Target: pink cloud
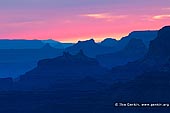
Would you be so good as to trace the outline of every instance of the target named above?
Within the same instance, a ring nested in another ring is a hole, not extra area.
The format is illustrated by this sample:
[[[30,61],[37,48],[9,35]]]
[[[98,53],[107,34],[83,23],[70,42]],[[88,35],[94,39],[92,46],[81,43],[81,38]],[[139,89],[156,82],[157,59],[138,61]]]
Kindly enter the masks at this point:
[[[115,20],[116,19],[120,19],[127,18],[127,15],[113,15],[109,13],[92,13],[90,14],[86,14],[80,15],[80,16],[92,18],[97,19],[104,19],[108,21]]]
[[[170,18],[170,14],[165,15],[167,14],[163,15],[159,15],[153,16],[153,19],[159,20],[160,19]]]

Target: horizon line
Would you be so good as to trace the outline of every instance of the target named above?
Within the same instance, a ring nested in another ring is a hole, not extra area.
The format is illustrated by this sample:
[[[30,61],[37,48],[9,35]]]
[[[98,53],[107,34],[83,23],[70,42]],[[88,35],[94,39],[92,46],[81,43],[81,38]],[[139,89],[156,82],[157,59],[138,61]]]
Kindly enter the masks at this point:
[[[42,37],[42,40],[39,36],[38,38],[27,39],[25,38],[26,39],[22,38],[11,38],[13,37],[9,38],[3,38],[1,39],[0,37],[0,40],[27,40],[25,41],[38,40],[36,41],[40,40],[39,41],[47,40],[51,40],[56,41],[62,43],[77,43],[79,41],[85,41],[93,39],[96,43],[99,43],[106,39],[110,38],[118,41],[125,37],[130,35],[130,34],[134,32],[138,32],[153,31],[159,31],[157,30],[136,30],[132,31],[126,35],[123,36],[119,38],[110,37],[110,36],[102,38],[100,39],[102,40],[97,40],[97,37],[95,40],[95,37],[91,37],[78,40],[72,41],[65,41],[57,40],[53,38],[47,38],[43,39]],[[37,39],[39,38],[41,39]]]

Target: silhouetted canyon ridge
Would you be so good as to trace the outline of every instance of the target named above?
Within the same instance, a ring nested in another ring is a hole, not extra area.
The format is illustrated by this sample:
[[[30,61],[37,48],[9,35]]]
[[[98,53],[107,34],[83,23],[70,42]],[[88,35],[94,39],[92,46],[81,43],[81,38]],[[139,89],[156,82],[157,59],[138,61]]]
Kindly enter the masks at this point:
[[[120,40],[111,39],[111,38],[106,39],[99,43],[97,43],[92,39],[85,41],[80,41],[75,44],[68,44],[66,48],[58,48],[54,47],[54,41],[48,40],[41,48],[13,49],[5,48],[7,49],[0,49],[1,58],[0,63],[13,64],[14,62],[18,63],[13,67],[17,67],[20,63],[25,63],[18,69],[22,69],[24,65],[34,63],[34,65],[14,79],[10,77],[2,78],[0,80],[0,112],[11,113],[90,113],[164,113],[168,113],[170,108],[156,107],[148,108],[150,107],[115,107],[114,103],[118,102],[147,103],[153,103],[158,102],[169,103],[170,101],[170,45],[170,26],[166,26],[157,31],[135,31]],[[6,70],[4,69],[0,71]]]

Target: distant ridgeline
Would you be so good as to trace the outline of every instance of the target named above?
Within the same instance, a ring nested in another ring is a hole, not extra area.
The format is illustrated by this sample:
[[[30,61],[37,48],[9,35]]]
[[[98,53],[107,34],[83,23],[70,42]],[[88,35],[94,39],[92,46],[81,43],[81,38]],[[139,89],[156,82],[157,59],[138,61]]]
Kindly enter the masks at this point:
[[[124,65],[128,63],[136,60],[139,59],[144,56],[147,51],[149,46],[149,42],[154,39],[155,39],[157,35],[157,31],[135,31],[131,33],[128,36],[124,37],[120,40],[111,39],[111,38],[106,39],[99,43],[96,43],[93,39],[85,41],[80,41],[74,45],[67,48],[64,50],[72,54],[76,54],[78,51],[83,50],[85,54],[86,55],[90,57],[97,58],[98,62],[103,66],[109,68],[116,67],[114,66]]]
[[[138,39],[142,41],[141,43],[145,43],[144,44],[146,47],[147,49],[149,46],[149,44],[151,40],[155,39],[157,35],[157,31],[135,31],[131,33],[128,36],[124,37],[120,40],[116,40],[111,38],[106,39],[99,43],[95,43],[95,41],[93,39],[85,41],[78,41],[78,43],[76,43],[76,44],[65,49],[65,51],[70,52],[72,54],[76,54],[79,50],[83,50],[86,55],[90,57],[96,57],[98,55],[106,54],[110,53],[114,53],[121,50],[127,46],[130,40],[134,39]]]
[[[51,39],[47,40],[33,40],[17,39],[12,40],[6,39],[0,39],[0,49],[37,49],[41,48],[47,43],[48,43],[53,47],[59,49],[63,49],[72,45],[74,44],[70,43],[62,43]]]
[[[78,73],[80,72],[79,69],[82,65],[85,69],[89,69],[84,65],[87,63],[85,59],[90,59],[90,57],[93,57],[93,59],[96,63],[95,64],[99,65],[94,69],[98,70],[97,67],[102,67],[100,68],[106,67],[110,68],[115,67],[110,71],[106,71],[110,73],[121,69],[120,73],[116,73],[116,75],[122,74],[124,74],[123,68],[116,67],[116,66],[123,65],[130,65],[132,64],[127,62],[134,62],[132,61],[138,62],[138,59],[141,59],[148,54],[148,49],[147,47],[148,41],[153,39],[156,40],[157,31],[137,31],[139,32],[134,32],[130,33],[130,35],[121,39],[121,40],[116,42],[117,46],[116,50],[113,45],[108,46],[108,42],[109,44],[115,44],[115,40],[110,39],[106,39],[100,43],[96,43],[93,39],[85,41],[80,41],[77,43],[69,47],[64,50],[58,49],[56,49],[48,44],[44,45],[42,48],[38,49],[1,49],[1,61],[2,67],[5,65],[2,72],[9,70],[10,68],[5,68],[12,64],[11,69],[12,71],[8,71],[9,76],[13,74],[14,73],[20,74],[20,75],[27,71],[32,69],[32,68],[37,67],[28,73],[23,76],[27,78],[31,77],[26,75],[30,75],[29,73],[36,72],[36,74],[30,74],[34,79],[34,75],[38,75],[37,76],[46,74],[50,73],[49,76],[60,72],[61,76],[65,70],[71,68],[72,66],[75,67],[75,73],[77,68]],[[41,70],[41,65],[42,63],[38,63],[38,68],[35,64],[40,60],[43,59],[47,59],[49,58],[54,58],[54,60],[44,60],[44,61],[43,65],[47,65],[48,68],[42,69]],[[69,75],[74,72],[71,69],[70,71],[66,71]],[[82,64],[80,67],[75,64],[78,63]],[[77,57],[76,56],[81,58],[82,60],[77,60],[79,59],[73,57]],[[54,70],[63,70],[63,72],[57,71]],[[65,51],[63,56],[61,56],[63,51]],[[58,64],[60,61],[60,59],[62,63]],[[91,73],[90,69],[89,71],[89,75]],[[78,52],[81,51],[82,55]],[[50,65],[47,63],[51,62],[51,64]],[[149,51],[151,47],[149,45]],[[47,71],[42,73],[41,71]],[[132,71],[133,74],[136,71]],[[122,76],[117,76],[120,77],[120,80]],[[114,41],[114,43],[113,42],[109,42],[110,41]],[[95,58],[96,56],[97,54],[97,58]],[[82,61],[83,60],[84,63],[82,63]],[[88,62],[91,60],[87,60]],[[127,66],[129,70],[130,70],[128,66]],[[104,70],[108,70],[106,69],[104,68]],[[38,83],[37,81],[34,83]],[[138,66],[134,67],[137,68]],[[14,72],[17,71],[18,69],[18,72]],[[54,77],[53,80],[55,80]],[[61,57],[56,57],[59,56]],[[25,69],[23,68],[26,67]],[[78,75],[80,74],[75,74]]]
[[[44,46],[38,49],[0,49],[0,76],[3,77],[17,77],[22,74],[26,72],[35,67],[36,67],[38,61],[42,59],[50,58],[54,58],[54,57],[62,55],[63,50],[61,49],[57,49],[53,47],[50,46],[50,44],[45,44]]]
[[[160,70],[169,72],[167,71],[169,71],[168,65],[169,67],[170,55],[170,28],[169,26],[165,26],[167,27],[164,27],[158,31],[158,35],[156,39],[152,40],[150,43],[148,52],[146,53],[144,57],[140,58],[140,59],[133,62],[131,62],[123,66],[119,66],[112,69],[112,73],[113,75],[115,74],[117,75],[113,78],[115,79],[116,77],[124,79],[134,78],[134,76],[140,75],[145,72],[152,72]],[[128,71],[128,75],[127,73]]]
[[[154,103],[160,102],[169,103],[170,101],[170,50],[170,26],[165,26],[156,33],[156,38],[152,37],[149,46],[144,40],[137,38],[127,38],[135,35],[127,36],[124,40],[129,40],[125,46],[121,46],[121,49],[117,49],[116,52],[110,53],[106,53],[106,49],[114,48],[114,46],[108,46],[107,41],[112,39],[105,40],[105,44],[101,43],[95,43],[94,40],[89,40],[84,42],[80,42],[70,47],[66,48],[62,55],[53,58],[49,58],[38,61],[38,63],[36,67],[18,77],[15,81],[11,78],[0,78],[0,85],[1,92],[0,98],[4,101],[0,101],[0,106],[3,106],[0,111],[7,111],[11,108],[13,108],[15,113],[26,111],[33,113],[47,113],[51,111],[59,113],[90,113],[94,112],[99,113],[150,113],[165,113],[169,112],[169,108],[157,107],[148,108],[150,107],[132,107],[116,107],[112,105],[116,102],[129,102]],[[50,49],[53,53],[53,47],[51,47],[47,44],[42,50],[45,52]],[[112,69],[108,69],[100,65],[102,64],[106,66],[114,66]],[[104,47],[103,52],[98,50]],[[96,53],[91,52],[95,49]],[[25,104],[29,106],[23,106],[23,103]],[[153,33],[152,31],[146,31]],[[95,57],[97,54],[97,60]],[[18,106],[11,106],[16,105]]]
[[[33,68],[36,67],[38,61],[42,59],[51,58],[53,58],[62,55],[63,49],[72,45],[72,43],[61,43],[50,39],[48,40],[11,40],[1,39],[0,42],[0,77],[17,77],[22,74],[23,74]]]
[[[68,47],[74,45],[74,43],[62,43],[51,39],[45,40],[34,40],[16,39],[10,39],[12,40],[6,39],[0,39],[0,49],[36,49],[41,48],[47,43],[49,43],[52,47],[60,49],[63,49]],[[154,39],[157,35],[157,31],[134,31],[127,36],[122,38],[122,39],[118,41],[114,39],[110,38],[108,38],[99,43],[98,44],[105,47],[115,47],[112,49],[116,50],[119,50],[125,47],[132,38],[141,39],[147,48],[149,46],[149,42]],[[89,40],[85,41],[80,41],[75,45],[79,47],[79,49],[89,49],[83,46],[86,46],[90,45],[92,46],[90,47],[96,46],[94,40]],[[94,45],[91,45],[92,43]],[[74,51],[76,51],[75,49]],[[78,53],[78,50],[77,51]]]
[[[146,53],[146,48],[145,46],[140,39],[131,39],[131,40],[128,45],[121,51],[120,51],[116,54],[121,56],[125,55],[129,55],[128,54],[130,50],[127,49],[133,49],[134,47],[135,46],[146,54],[139,59],[135,61],[126,64],[122,66],[118,66],[113,68],[109,70],[101,66],[95,58],[91,58],[84,54],[82,49],[76,55],[72,55],[66,52],[63,53],[63,55],[55,58],[42,60],[38,62],[38,66],[30,71],[21,76],[20,77],[19,81],[17,83],[17,87],[28,88],[35,89],[52,88],[69,87],[73,88],[72,85],[76,87],[80,85],[81,81],[88,77],[87,84],[89,80],[93,79],[93,83],[95,80],[95,85],[93,86],[96,86],[96,84],[111,84],[117,81],[128,81],[137,77],[141,75],[147,75],[147,73],[152,73],[159,72],[156,74],[158,77],[162,74],[166,76],[170,73],[170,44],[169,46],[170,40],[170,27],[165,27],[160,30],[159,30],[157,38],[151,41],[150,46],[149,44],[149,49]],[[127,51],[123,55],[123,50]],[[91,43],[95,43],[91,39]],[[137,50],[132,50],[136,53]],[[144,79],[146,78],[141,78]]]
[[[108,69],[102,67],[95,58],[91,58],[86,55],[83,51],[84,48],[80,49],[78,53],[74,55],[72,55],[67,52],[64,53],[63,56],[55,57],[57,58],[43,60],[39,61],[38,66],[32,70],[21,76],[19,82],[17,82],[22,84],[21,86],[27,85],[25,86],[33,88],[42,87],[43,86],[47,88],[52,87],[64,86],[67,84],[77,84],[77,82],[84,78],[89,77],[95,79],[99,83],[104,81],[109,83],[118,80],[130,80],[135,77],[138,76],[147,71],[152,71],[157,70],[163,66],[169,61],[168,58],[170,57],[169,53],[170,53],[169,39],[170,29],[169,27],[164,27],[158,32],[158,36],[152,41],[151,42],[149,46],[149,50],[147,52],[147,48],[140,38],[138,39],[132,38],[127,45],[121,50],[115,53],[108,57],[107,54],[105,59],[107,59],[116,63],[118,62],[118,61],[122,63],[121,59],[126,60],[127,64],[125,64],[122,66],[115,67],[110,70],[106,70]],[[99,46],[101,45],[95,43],[94,40],[89,40],[85,42],[77,42],[79,43],[72,46],[72,47],[76,48],[77,47],[87,47],[84,49],[90,48],[91,44],[93,49],[97,49],[102,46]],[[132,59],[136,59],[136,61],[131,61],[129,64],[127,61]],[[71,51],[70,47],[66,49],[68,49]]]
[[[124,48],[116,52],[112,53],[105,54],[99,55],[97,55],[97,59],[100,63],[102,65],[106,67],[111,68],[116,66],[128,64],[126,63],[131,62],[139,59],[145,55],[147,51],[147,48],[141,39],[138,39],[132,38]]]
[[[108,74],[113,74],[113,79],[128,79],[137,75],[141,75],[143,72],[148,71],[158,70],[160,67],[166,64],[167,66],[169,55],[169,32],[169,27],[165,27],[160,30],[159,30],[157,38],[156,39],[152,40],[149,46],[149,50],[147,50],[147,48],[141,39],[137,39],[133,38],[130,39],[128,44],[121,50],[112,54],[113,53],[100,56],[104,59],[109,59],[112,63],[116,63],[119,61],[118,65],[119,64],[123,62],[127,62],[122,66],[118,66],[113,68],[112,69]],[[48,78],[46,75],[49,73],[49,76],[56,75],[60,74],[61,75],[65,73],[69,74],[74,73],[78,73],[74,75],[78,75],[79,72],[86,75],[85,73],[89,71],[90,72],[89,74],[93,72],[89,69],[91,64],[92,66],[92,71],[98,70],[99,67],[102,68],[98,62],[95,58],[91,58],[84,52],[89,52],[82,49],[89,49],[90,47],[94,49],[97,49],[102,47],[101,45],[94,42],[94,40],[89,40],[85,42],[79,42],[71,47],[65,49],[68,51],[72,51],[73,50],[78,51],[76,55],[73,55],[67,52],[64,52],[63,56],[55,57],[57,58],[43,60],[38,63],[38,67],[37,67],[31,71],[26,73],[27,74],[23,76],[27,78],[29,78],[30,74],[34,79],[34,76],[44,76]],[[42,50],[41,54],[49,52],[53,53],[57,53],[57,51],[60,51],[51,47],[47,44]],[[81,69],[86,70],[86,72],[80,71]],[[131,59],[135,59],[137,61],[131,61]],[[148,33],[153,31],[147,31],[147,35]],[[128,63],[128,61],[129,60],[132,62]],[[77,49],[75,48],[79,48],[79,52]],[[50,55],[49,53],[45,55]],[[81,48],[81,47],[85,47],[86,48]],[[92,64],[95,64],[94,67]],[[104,68],[104,70],[108,70],[106,69]],[[32,74],[35,72],[36,74]],[[127,73],[128,71],[128,75],[127,77]],[[48,50],[45,52],[43,51]],[[68,71],[64,71],[67,70],[68,68]],[[56,52],[53,51],[56,50]],[[5,52],[0,52],[3,53]],[[18,52],[13,52],[16,53]],[[28,52],[24,53],[25,54]],[[123,60],[125,61],[120,61]],[[71,69],[74,68],[73,70]]]
[[[79,41],[75,44],[71,43],[63,43],[49,39],[50,40],[10,40],[2,39],[0,41],[0,53],[1,57],[0,62],[0,77],[16,77],[22,74],[36,66],[37,62],[42,59],[54,58],[55,57],[62,55],[62,51],[68,52],[73,55],[78,53],[81,49],[83,51],[85,55],[89,57],[96,58],[99,63],[103,66],[109,68],[115,67],[115,66],[127,64],[128,62],[137,60],[138,59],[145,55],[145,54],[148,49],[149,41],[153,40],[156,36],[157,35],[157,31],[134,31],[127,36],[118,41],[110,38],[106,39],[99,43],[96,43],[93,39],[85,41]]]

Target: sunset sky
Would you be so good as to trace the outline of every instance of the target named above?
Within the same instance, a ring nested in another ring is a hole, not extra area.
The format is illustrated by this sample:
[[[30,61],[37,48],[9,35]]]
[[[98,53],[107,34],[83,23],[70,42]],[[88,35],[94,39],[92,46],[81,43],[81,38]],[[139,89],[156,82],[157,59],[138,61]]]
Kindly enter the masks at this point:
[[[0,0],[0,39],[49,39],[49,38],[65,42],[75,42],[79,40],[84,40],[94,38],[97,42],[107,37],[112,37],[118,39],[126,35],[130,32],[136,30],[152,30],[159,29],[166,25],[170,25],[170,0]]]

